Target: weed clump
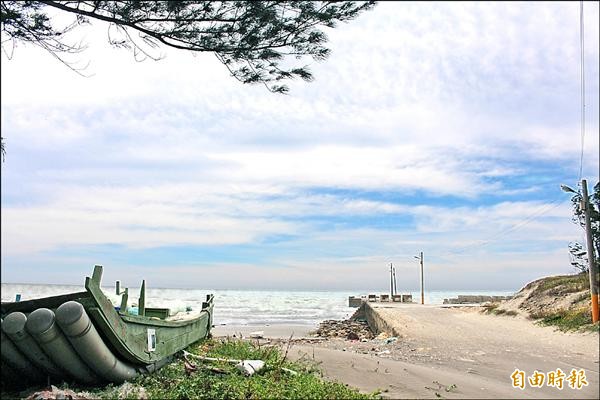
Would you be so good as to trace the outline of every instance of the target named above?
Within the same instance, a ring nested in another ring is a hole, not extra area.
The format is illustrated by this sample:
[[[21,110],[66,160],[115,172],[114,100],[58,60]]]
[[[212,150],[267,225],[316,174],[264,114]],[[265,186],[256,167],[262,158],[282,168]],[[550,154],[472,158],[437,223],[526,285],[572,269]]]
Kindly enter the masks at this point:
[[[565,310],[565,309],[550,312],[542,311],[530,314],[530,318],[537,320],[541,325],[550,326],[555,326],[562,331],[589,331],[596,332],[600,331],[600,327],[599,324],[592,324],[591,314],[589,305],[577,308]]]
[[[222,361],[200,361],[192,359],[195,368],[187,368],[183,359],[177,360],[152,374],[140,376],[130,383],[142,389],[146,398],[175,399],[282,399],[366,399],[379,398],[377,393],[363,394],[341,383],[325,381],[321,379],[319,370],[316,365],[305,362],[301,363],[288,361],[279,348],[272,346],[260,346],[251,342],[237,339],[206,339],[190,346],[187,351],[197,355],[226,359],[263,360],[266,365],[261,371],[245,377],[233,364]],[[100,399],[128,398],[127,393],[136,399],[140,391],[131,390],[125,391],[110,386],[93,393]],[[297,372],[293,374],[285,369]]]

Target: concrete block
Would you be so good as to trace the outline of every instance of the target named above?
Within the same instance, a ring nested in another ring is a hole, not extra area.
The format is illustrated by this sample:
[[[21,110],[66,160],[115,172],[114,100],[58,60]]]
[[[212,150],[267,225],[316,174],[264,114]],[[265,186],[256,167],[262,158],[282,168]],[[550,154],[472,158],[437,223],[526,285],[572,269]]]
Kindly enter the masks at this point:
[[[349,298],[349,307],[360,307],[363,301],[363,299],[359,297],[351,296]]]

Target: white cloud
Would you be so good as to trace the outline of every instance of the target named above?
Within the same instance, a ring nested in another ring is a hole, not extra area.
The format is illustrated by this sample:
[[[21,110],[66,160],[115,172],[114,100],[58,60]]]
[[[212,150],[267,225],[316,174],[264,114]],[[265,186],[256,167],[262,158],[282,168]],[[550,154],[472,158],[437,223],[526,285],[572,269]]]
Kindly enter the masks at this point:
[[[261,87],[241,86],[210,54],[196,57],[167,49],[164,61],[135,63],[127,52],[110,49],[105,43],[105,29],[86,28],[94,77],[80,78],[39,49],[18,47],[13,60],[2,59],[2,132],[7,139],[8,159],[3,166],[2,253],[21,260],[44,251],[110,243],[145,249],[163,246],[257,244],[273,235],[297,236],[284,244],[291,252],[286,259],[268,256],[276,272],[253,265],[211,262],[210,274],[247,276],[249,286],[267,280],[278,282],[291,273],[299,284],[308,285],[313,268],[328,268],[322,285],[374,281],[368,273],[391,257],[422,249],[442,257],[464,257],[455,265],[462,271],[479,271],[481,259],[465,259],[463,248],[485,259],[486,269],[496,273],[526,264],[531,271],[557,270],[567,264],[557,256],[561,243],[578,238],[577,228],[570,223],[568,205],[552,208],[558,194],[549,193],[545,184],[578,175],[579,159],[578,3],[382,3],[356,20],[328,32],[333,53],[327,62],[312,65],[315,83],[291,82],[290,96],[274,96]],[[586,3],[588,112],[584,175],[598,176],[598,3]],[[528,249],[537,256],[545,245],[549,254],[536,258],[516,249]],[[333,223],[335,218],[357,219],[356,225]],[[501,240],[486,241],[507,230]],[[444,197],[452,204],[439,204]]]

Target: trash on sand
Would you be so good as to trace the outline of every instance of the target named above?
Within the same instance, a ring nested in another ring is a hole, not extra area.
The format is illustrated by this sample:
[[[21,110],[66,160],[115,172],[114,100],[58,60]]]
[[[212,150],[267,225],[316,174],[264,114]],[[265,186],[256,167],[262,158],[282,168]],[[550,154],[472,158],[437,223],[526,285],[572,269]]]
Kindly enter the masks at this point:
[[[250,338],[258,339],[263,338],[264,334],[264,331],[256,331],[254,332],[250,332],[249,334]]]
[[[384,350],[379,352],[378,351],[377,355],[384,355],[392,353],[389,351],[391,350]]]
[[[382,332],[376,336],[376,339],[383,340],[383,339],[387,339],[389,336],[386,332]]]
[[[229,359],[200,356],[183,350],[184,358],[188,364],[189,362],[186,357],[192,357],[200,360],[209,361],[218,361],[222,362],[235,363],[238,370],[242,371],[247,377],[257,372],[265,366],[264,361],[260,360],[243,360]],[[186,364],[186,370],[188,370],[188,366]],[[192,363],[191,366],[195,367]]]
[[[265,363],[261,360],[243,360],[236,364],[237,369],[239,370],[247,376],[250,376],[257,372],[265,366]]]
[[[385,340],[386,345],[387,344],[395,342],[398,338],[394,336],[395,337],[390,337]]]
[[[68,389],[60,389],[53,385],[49,387],[32,393],[25,400],[34,400],[57,399],[67,399],[71,400],[82,399],[90,399],[91,397],[83,393],[77,393],[72,390]]]

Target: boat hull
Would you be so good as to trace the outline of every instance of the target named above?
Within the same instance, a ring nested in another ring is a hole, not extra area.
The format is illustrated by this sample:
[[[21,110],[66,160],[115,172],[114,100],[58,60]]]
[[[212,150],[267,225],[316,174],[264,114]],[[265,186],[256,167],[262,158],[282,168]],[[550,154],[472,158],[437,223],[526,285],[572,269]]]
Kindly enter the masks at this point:
[[[2,325],[2,365],[9,370],[2,374],[3,383],[13,386],[23,386],[50,381],[66,381],[92,385],[110,382],[119,383],[133,378],[140,373],[149,373],[170,362],[177,353],[193,343],[208,336],[212,325],[213,295],[208,295],[199,312],[190,319],[174,321],[150,317],[129,315],[117,309],[100,289],[102,266],[96,266],[92,277],[86,278],[86,291],[64,295],[11,303],[1,303]],[[124,294],[124,305],[128,300]],[[14,382],[14,377],[18,377],[18,382]]]

